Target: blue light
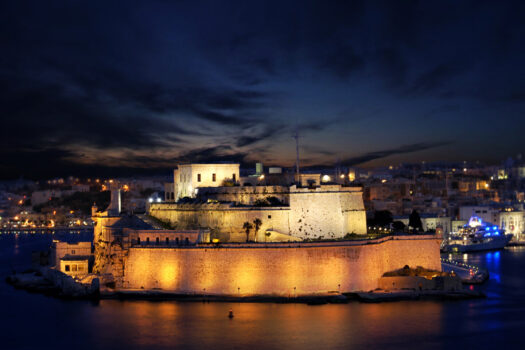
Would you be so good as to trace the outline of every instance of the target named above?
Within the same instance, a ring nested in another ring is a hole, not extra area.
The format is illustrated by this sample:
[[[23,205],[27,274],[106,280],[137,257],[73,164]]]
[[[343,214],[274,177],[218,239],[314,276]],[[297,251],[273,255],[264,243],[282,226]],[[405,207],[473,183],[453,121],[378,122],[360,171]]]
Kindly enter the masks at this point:
[[[494,233],[495,235],[499,235],[499,231],[495,231]]]
[[[497,230],[498,227],[497,226],[493,226],[492,230],[493,228],[493,230]]]

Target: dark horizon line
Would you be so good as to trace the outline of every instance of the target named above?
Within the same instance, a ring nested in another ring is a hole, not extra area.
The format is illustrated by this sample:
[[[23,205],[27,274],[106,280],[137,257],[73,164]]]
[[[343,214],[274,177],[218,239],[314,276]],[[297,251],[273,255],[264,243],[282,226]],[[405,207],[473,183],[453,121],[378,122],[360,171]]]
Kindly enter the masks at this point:
[[[81,166],[66,173],[66,171],[59,171],[39,172],[47,175],[39,176],[27,176],[24,174],[5,176],[0,175],[0,181],[8,181],[27,180],[36,181],[70,177],[86,179],[91,178],[114,178],[137,177],[159,177],[163,176],[167,177],[171,176],[176,164],[172,167],[154,167],[150,168],[130,167],[90,166]],[[420,166],[424,164],[427,166],[443,166],[451,168],[457,167],[461,167],[466,164],[475,168],[492,167],[500,166],[504,162],[500,162],[496,164],[487,163],[479,161],[445,161],[441,160],[428,162],[424,161],[399,163],[391,166],[397,167],[408,166]],[[353,165],[335,164],[317,164],[305,166],[301,166],[300,170],[318,170],[335,169],[339,167],[344,168],[369,169],[377,169],[388,168],[390,165],[376,166],[364,166],[360,164]],[[255,170],[255,164],[259,162],[233,162],[240,165],[241,170],[246,171],[251,169]],[[277,167],[287,170],[295,171],[295,165],[284,166],[272,164],[267,165],[263,163],[264,168]],[[207,162],[206,164],[221,164],[219,162]],[[200,163],[205,164],[205,162],[196,162],[195,164]],[[188,165],[188,162],[183,163]]]

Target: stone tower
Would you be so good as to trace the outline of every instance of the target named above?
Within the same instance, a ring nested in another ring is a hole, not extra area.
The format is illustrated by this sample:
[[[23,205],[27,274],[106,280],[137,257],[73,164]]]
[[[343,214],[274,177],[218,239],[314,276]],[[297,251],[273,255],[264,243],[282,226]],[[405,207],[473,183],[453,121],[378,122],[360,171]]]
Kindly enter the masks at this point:
[[[114,234],[114,230],[111,226],[117,222],[120,218],[121,205],[120,196],[120,190],[114,187],[111,191],[111,201],[106,211],[102,212],[97,212],[97,208],[95,204],[92,208],[92,219],[95,223],[94,230],[94,242],[95,263],[93,268],[93,272],[99,274],[111,273],[108,269],[111,265],[110,263],[111,247],[115,239]]]

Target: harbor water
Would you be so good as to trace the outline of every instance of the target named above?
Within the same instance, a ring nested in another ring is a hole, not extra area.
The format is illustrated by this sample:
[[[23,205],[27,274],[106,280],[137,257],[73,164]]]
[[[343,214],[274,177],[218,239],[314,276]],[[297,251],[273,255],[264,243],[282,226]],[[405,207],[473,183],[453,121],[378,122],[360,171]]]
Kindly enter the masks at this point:
[[[513,247],[497,251],[452,256],[456,260],[486,268],[490,273],[490,280],[480,287],[488,298],[464,301],[409,301],[371,304],[359,303],[318,305],[262,303],[205,303],[199,302],[103,300],[99,302],[61,300],[15,289],[5,283],[5,277],[14,270],[21,271],[30,266],[32,250],[43,250],[50,245],[53,236],[49,234],[5,234],[0,237],[0,349],[267,349],[368,349],[373,348],[392,349],[497,349],[516,349],[525,347],[523,331],[525,327],[525,247]],[[70,240],[85,239],[86,234],[67,234],[63,237]],[[230,308],[235,316],[228,318]]]

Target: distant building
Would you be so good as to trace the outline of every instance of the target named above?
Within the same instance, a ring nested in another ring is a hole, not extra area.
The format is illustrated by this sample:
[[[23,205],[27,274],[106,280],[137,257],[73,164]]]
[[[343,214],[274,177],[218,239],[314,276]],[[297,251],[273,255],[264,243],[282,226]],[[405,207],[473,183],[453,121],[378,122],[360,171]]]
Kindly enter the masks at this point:
[[[239,164],[180,164],[174,171],[174,185],[175,201],[181,198],[188,197],[193,198],[195,197],[199,187],[215,187],[222,186],[226,180],[235,183],[239,180]]]
[[[476,216],[480,218],[485,222],[493,223],[494,224],[498,222],[499,214],[499,210],[488,206],[463,206],[459,208],[459,219],[468,221],[472,216]]]
[[[52,199],[53,198],[59,198],[63,196],[64,194],[62,190],[44,190],[42,191],[34,191],[31,196],[31,203],[33,206],[41,204],[46,202]]]
[[[441,231],[446,239],[448,236],[452,229],[452,222],[450,217],[442,217],[428,216],[422,215],[421,217],[422,227],[423,231],[427,232],[430,231],[435,231],[440,227]],[[395,217],[393,221],[400,221],[408,227],[409,221],[409,217],[405,216],[400,217]]]
[[[93,262],[92,247],[92,242],[79,242],[75,243],[63,242],[54,239],[52,246],[51,253],[51,265],[54,265],[56,269],[68,275],[75,276],[87,275]]]
[[[525,239],[525,211],[521,210],[522,211],[517,211],[501,212],[499,215],[499,226],[504,229],[508,233],[513,234],[515,240],[521,240]]]

